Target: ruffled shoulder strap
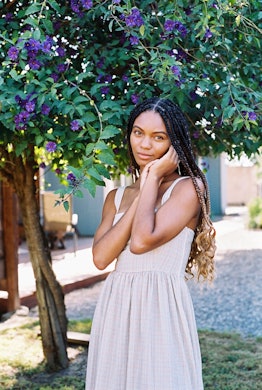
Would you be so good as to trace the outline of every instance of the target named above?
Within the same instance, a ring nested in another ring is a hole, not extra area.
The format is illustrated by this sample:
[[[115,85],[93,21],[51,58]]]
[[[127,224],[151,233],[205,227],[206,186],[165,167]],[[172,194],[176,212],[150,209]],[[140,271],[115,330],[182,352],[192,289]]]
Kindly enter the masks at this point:
[[[122,199],[125,189],[125,186],[120,186],[122,187],[118,187],[116,191],[115,195],[114,204],[115,202],[116,212],[118,213]]]
[[[177,183],[178,183],[182,180],[186,178],[189,178],[189,176],[183,176],[175,180],[174,181],[165,192],[163,195],[161,204],[163,204],[168,200],[170,196],[172,191]]]

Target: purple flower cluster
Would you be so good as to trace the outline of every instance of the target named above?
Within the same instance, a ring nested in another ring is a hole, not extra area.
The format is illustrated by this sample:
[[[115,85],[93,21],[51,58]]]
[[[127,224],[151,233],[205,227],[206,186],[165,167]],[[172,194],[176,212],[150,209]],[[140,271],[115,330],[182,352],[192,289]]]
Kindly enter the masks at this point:
[[[15,126],[17,130],[25,130],[27,129],[27,125],[29,121],[35,113],[37,99],[33,97],[35,93],[31,93],[27,95],[25,99],[23,99],[18,95],[15,96],[15,100],[19,107],[21,107],[21,111],[14,117]],[[43,104],[41,107],[41,113],[44,115],[49,115],[50,109],[51,109],[47,104]]]
[[[46,54],[50,52],[53,44],[53,41],[51,37],[47,36],[44,42],[42,43],[39,41],[35,39],[31,38],[27,41],[25,42],[24,47],[25,48],[27,52],[27,56],[29,67],[33,70],[38,70],[43,65],[39,60],[37,57],[38,55],[43,53]]]
[[[164,29],[169,33],[173,32],[175,30],[179,32],[183,38],[187,35],[187,30],[186,28],[180,21],[176,20],[167,19],[164,24]]]
[[[93,4],[93,1],[91,0],[71,0],[70,4],[72,11],[76,13],[79,17],[82,17],[84,15],[82,11],[84,10],[84,11],[92,8]]]
[[[128,28],[129,27],[141,27],[144,23],[144,21],[138,9],[137,8],[133,8],[128,16],[125,16],[125,22]]]

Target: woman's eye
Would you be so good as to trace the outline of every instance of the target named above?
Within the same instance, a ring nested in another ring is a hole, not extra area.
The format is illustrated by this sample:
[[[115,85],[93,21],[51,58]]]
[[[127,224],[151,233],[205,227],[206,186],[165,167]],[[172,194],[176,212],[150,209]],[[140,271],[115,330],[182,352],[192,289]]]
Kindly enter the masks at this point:
[[[135,130],[132,132],[136,135],[141,135],[141,131],[137,130]]]

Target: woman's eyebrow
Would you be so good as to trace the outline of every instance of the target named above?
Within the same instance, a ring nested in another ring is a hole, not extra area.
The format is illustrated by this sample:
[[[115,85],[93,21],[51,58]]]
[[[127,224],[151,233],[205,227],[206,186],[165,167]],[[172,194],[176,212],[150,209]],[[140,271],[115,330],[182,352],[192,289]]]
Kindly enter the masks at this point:
[[[157,133],[166,134],[168,133],[162,130],[153,130],[153,133]],[[139,126],[138,125],[134,125],[133,128],[137,128],[143,131],[143,130],[144,129]]]

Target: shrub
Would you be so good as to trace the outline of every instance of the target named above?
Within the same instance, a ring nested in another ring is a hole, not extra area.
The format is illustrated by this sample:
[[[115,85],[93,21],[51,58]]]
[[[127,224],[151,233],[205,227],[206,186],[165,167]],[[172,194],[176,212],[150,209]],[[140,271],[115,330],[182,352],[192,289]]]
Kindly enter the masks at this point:
[[[248,227],[252,229],[261,229],[262,227],[262,197],[258,197],[251,200],[248,205],[248,215],[249,219],[248,223]]]

